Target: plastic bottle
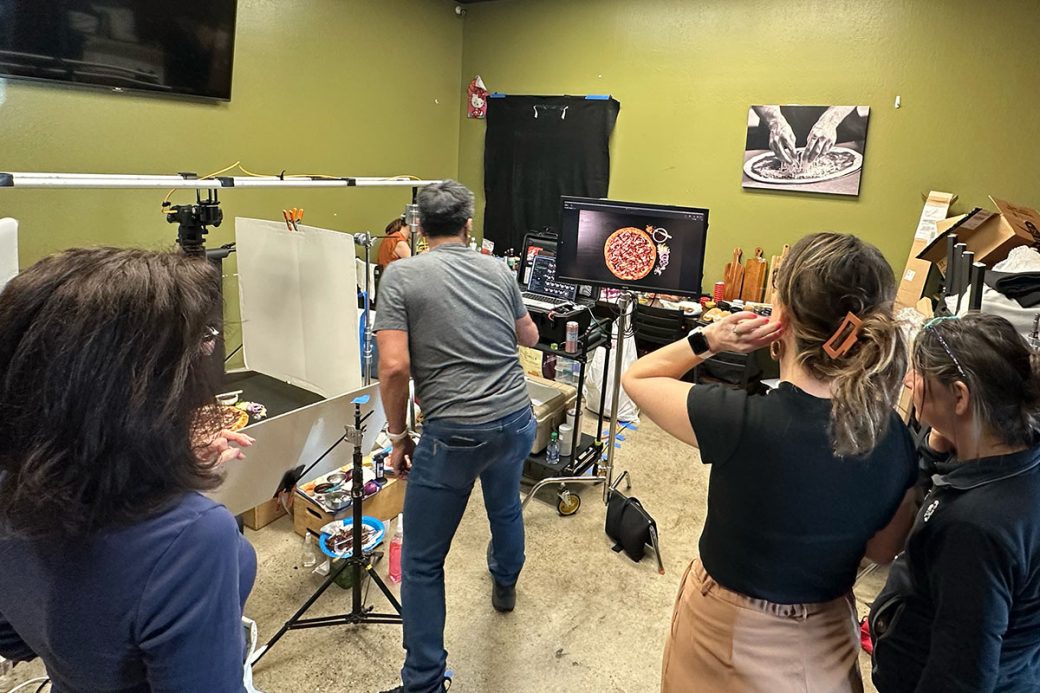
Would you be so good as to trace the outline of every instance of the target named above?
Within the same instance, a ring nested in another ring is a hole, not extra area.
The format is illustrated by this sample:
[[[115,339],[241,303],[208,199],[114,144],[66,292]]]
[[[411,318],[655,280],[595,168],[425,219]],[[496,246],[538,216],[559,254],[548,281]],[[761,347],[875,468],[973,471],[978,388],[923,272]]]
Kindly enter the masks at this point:
[[[312,567],[317,563],[318,558],[313,541],[313,537],[309,531],[304,535],[301,561],[304,567]]]
[[[556,431],[552,431],[550,441],[546,449],[546,463],[552,465],[558,464],[560,460],[560,452],[559,433]]]
[[[556,357],[555,377],[555,381],[559,383],[574,386],[575,382],[572,379],[572,365],[574,361],[561,356]]]
[[[394,535],[389,545],[389,568],[388,577],[391,582],[397,584],[401,583],[402,579],[401,556],[403,541],[403,512],[397,518],[395,531]]]

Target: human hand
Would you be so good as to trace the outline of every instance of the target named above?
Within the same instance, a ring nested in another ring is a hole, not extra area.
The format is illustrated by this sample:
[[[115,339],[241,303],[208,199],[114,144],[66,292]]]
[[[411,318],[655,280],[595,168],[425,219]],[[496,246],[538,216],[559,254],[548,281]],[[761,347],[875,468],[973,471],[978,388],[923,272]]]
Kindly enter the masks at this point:
[[[705,328],[705,334],[711,353],[727,352],[748,353],[767,346],[781,337],[783,333],[783,326],[781,322],[749,312],[740,312],[713,323]]]
[[[836,143],[837,135],[837,124],[821,118],[809,132],[805,149],[803,153],[803,158],[806,163],[810,163],[831,150]]]
[[[395,474],[398,478],[404,478],[408,476],[412,465],[411,460],[414,453],[415,443],[409,435],[403,439],[394,443],[389,460],[390,467],[394,470]]]
[[[224,429],[220,431],[214,439],[203,448],[199,454],[199,458],[206,463],[215,459],[214,465],[222,465],[232,460],[246,458],[244,453],[240,448],[250,446],[256,441],[248,435]],[[230,447],[233,444],[240,447]]]
[[[790,125],[782,115],[778,116],[769,122],[769,147],[779,159],[788,164],[793,163],[796,150],[796,138]]]

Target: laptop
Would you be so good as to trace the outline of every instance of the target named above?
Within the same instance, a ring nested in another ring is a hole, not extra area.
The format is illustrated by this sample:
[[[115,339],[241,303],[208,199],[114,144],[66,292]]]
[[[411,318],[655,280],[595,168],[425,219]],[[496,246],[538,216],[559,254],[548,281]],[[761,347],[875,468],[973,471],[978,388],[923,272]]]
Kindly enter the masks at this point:
[[[578,289],[577,285],[556,281],[556,257],[546,254],[540,254],[532,259],[529,280],[526,289],[522,294],[523,300],[528,309],[534,308],[544,311],[553,310],[561,306],[574,304]]]

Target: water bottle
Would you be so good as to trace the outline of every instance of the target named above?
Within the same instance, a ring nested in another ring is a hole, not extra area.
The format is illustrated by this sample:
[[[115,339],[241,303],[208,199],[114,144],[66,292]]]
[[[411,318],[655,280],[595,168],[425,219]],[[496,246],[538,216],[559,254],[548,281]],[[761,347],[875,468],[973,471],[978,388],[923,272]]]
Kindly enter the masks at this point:
[[[403,541],[403,512],[397,518],[395,531],[394,535],[389,545],[389,566],[388,577],[391,582],[397,584],[401,583],[402,577],[401,556]]]
[[[555,381],[559,383],[574,386],[575,382],[572,379],[572,367],[573,361],[564,357],[556,357]]]
[[[550,441],[546,449],[546,463],[552,465],[558,464],[560,460],[560,450],[559,435],[557,431],[552,431]]]
[[[310,532],[306,532],[303,540],[303,544],[301,558],[302,565],[305,567],[310,567],[315,566],[318,560],[312,536]]]

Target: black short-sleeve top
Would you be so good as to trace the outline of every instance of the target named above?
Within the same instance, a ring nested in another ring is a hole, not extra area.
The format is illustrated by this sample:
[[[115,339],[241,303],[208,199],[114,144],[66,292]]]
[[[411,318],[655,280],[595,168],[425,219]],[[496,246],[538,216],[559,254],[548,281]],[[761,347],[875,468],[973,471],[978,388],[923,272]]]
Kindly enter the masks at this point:
[[[711,464],[707,519],[699,543],[700,557],[707,571],[723,586],[749,596],[783,604],[816,603],[836,598],[850,591],[868,540],[891,520],[906,491],[917,480],[917,468],[911,436],[894,411],[888,427],[875,449],[863,457],[840,457],[833,454],[829,432],[831,401],[811,396],[789,382],[762,396],[715,385],[692,386],[688,399],[688,411],[704,463]]]

